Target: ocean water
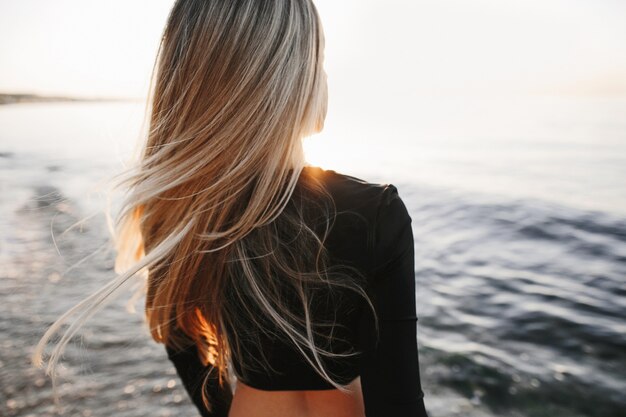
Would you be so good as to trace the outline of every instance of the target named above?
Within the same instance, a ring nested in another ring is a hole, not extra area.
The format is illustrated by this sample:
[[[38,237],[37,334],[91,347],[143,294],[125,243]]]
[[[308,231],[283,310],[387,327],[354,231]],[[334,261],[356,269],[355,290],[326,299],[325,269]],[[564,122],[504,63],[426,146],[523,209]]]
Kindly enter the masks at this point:
[[[423,100],[405,114],[388,115],[382,123],[361,124],[330,114],[325,133],[306,140],[310,162],[373,181],[395,183],[411,214],[415,239],[418,328],[422,377],[427,407],[433,417],[456,416],[623,416],[626,408],[626,170],[626,98],[548,98],[510,100],[463,98]],[[60,409],[53,406],[50,381],[43,372],[28,365],[31,351],[47,324],[113,277],[113,258],[104,221],[102,181],[122,167],[136,140],[143,109],[140,103],[50,103],[0,106],[0,365],[0,416],[143,416],[196,415],[161,346],[151,341],[140,313],[131,314],[126,308],[129,292],[90,320],[79,337],[69,345],[59,370]]]

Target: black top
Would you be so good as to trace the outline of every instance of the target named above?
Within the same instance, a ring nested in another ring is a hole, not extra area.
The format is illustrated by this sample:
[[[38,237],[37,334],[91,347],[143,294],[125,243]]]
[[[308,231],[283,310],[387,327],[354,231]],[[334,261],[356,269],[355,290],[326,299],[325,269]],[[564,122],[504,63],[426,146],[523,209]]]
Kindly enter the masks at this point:
[[[370,183],[355,177],[316,167],[306,166],[323,179],[335,202],[337,214],[326,243],[332,261],[357,267],[367,278],[367,292],[377,311],[379,320],[379,337],[376,341],[372,312],[362,298],[354,298],[355,306],[347,299],[344,311],[329,312],[346,327],[338,335],[338,340],[347,341],[364,354],[326,363],[333,375],[340,376],[346,384],[360,375],[366,417],[426,417],[420,378],[416,332],[416,315],[413,235],[410,216],[394,185]],[[293,346],[269,340],[261,346],[250,347],[249,352],[262,350],[276,372],[271,373],[247,370],[245,379],[238,360],[233,353],[233,366],[238,379],[252,387],[264,390],[322,390],[335,388],[317,374]],[[209,366],[204,368],[197,355],[194,345],[183,351],[176,352],[167,347],[168,356],[175,366],[185,388],[203,416],[227,416],[232,394],[227,386],[221,388],[217,383],[217,370]],[[208,371],[208,392],[215,410],[209,414],[204,408],[199,387]]]

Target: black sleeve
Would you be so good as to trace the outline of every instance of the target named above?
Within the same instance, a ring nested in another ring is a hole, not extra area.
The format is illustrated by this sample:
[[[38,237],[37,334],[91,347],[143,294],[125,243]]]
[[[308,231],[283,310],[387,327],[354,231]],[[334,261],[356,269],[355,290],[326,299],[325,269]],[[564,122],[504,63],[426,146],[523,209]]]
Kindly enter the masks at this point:
[[[190,345],[183,350],[175,350],[169,346],[165,346],[169,360],[173,363],[185,389],[200,413],[201,417],[227,417],[232,400],[232,392],[227,382],[220,386],[219,383],[217,369],[210,365],[208,366],[203,365],[198,356],[196,345]],[[201,387],[208,372],[207,385],[205,392],[212,407],[212,412],[208,411],[203,403]]]
[[[359,332],[359,348],[364,352],[360,360],[360,372],[366,417],[427,417],[420,379],[417,344],[414,257],[414,242],[411,224],[412,220],[395,186],[388,184],[383,191],[374,228],[374,249],[373,258],[374,264],[369,291],[370,296],[378,313],[379,323],[379,338],[376,337],[372,313],[368,306],[364,307]]]

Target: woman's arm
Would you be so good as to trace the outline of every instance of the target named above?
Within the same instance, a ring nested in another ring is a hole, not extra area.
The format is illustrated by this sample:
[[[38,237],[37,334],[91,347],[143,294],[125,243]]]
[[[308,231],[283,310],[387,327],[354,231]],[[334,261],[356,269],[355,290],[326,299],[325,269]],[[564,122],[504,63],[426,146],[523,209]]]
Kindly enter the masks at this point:
[[[227,417],[233,397],[230,387],[227,382],[221,386],[219,385],[217,369],[210,365],[208,366],[203,365],[199,358],[196,345],[192,344],[187,347],[183,350],[175,350],[169,346],[166,346],[168,357],[174,365],[186,391],[198,409],[202,417]],[[206,376],[207,384],[205,392],[212,407],[211,413],[207,410],[203,402],[201,388]]]
[[[420,378],[416,331],[415,275],[414,270],[414,242],[411,224],[412,220],[394,185],[388,185],[383,192],[375,225],[374,248],[374,269],[369,291],[378,314],[379,322],[379,340],[375,338],[373,317],[369,308],[364,307],[359,333],[360,349],[365,352],[361,357],[360,368],[366,417],[426,417]]]

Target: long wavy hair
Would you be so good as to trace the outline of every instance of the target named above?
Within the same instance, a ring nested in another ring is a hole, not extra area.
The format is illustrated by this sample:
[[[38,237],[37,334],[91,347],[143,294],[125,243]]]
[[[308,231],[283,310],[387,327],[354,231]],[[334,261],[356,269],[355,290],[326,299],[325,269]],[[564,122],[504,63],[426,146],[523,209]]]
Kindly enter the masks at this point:
[[[311,309],[312,293],[323,287],[331,294],[340,289],[356,292],[373,308],[356,270],[349,271],[332,264],[324,244],[337,209],[317,170],[307,170],[301,139],[322,129],[327,107],[327,89],[323,61],[324,36],[317,11],[311,0],[177,0],[169,14],[155,62],[146,112],[148,129],[133,165],[117,177],[126,194],[117,218],[110,225],[117,256],[114,270],[120,275],[62,316],[50,327],[35,350],[33,361],[41,366],[44,346],[66,321],[73,319],[50,356],[47,373],[51,373],[62,351],[79,327],[136,276],[145,284],[145,313],[151,334],[155,341],[176,347],[196,344],[202,362],[217,367],[221,383],[231,379],[228,363],[234,351],[246,370],[259,365],[268,370],[270,364],[244,354],[244,345],[265,332],[293,344],[320,375],[340,391],[348,389],[331,376],[322,358],[355,355],[358,351],[332,352],[318,337],[331,337],[333,323],[316,322]],[[298,300],[296,310],[287,301],[289,293]],[[304,220],[321,219],[318,224]]]

